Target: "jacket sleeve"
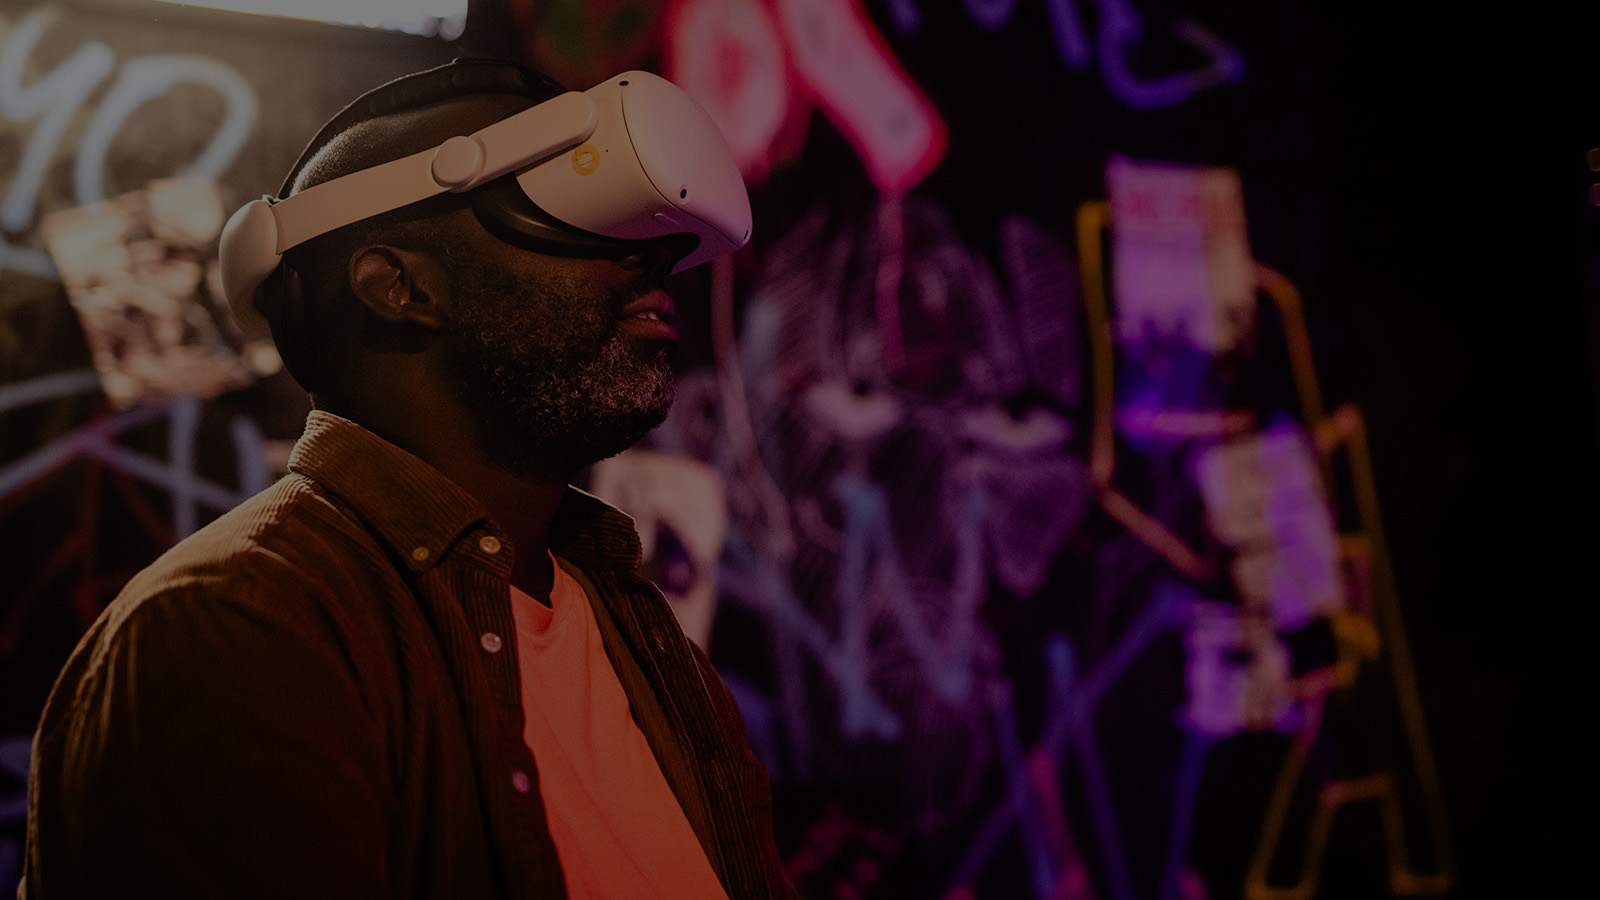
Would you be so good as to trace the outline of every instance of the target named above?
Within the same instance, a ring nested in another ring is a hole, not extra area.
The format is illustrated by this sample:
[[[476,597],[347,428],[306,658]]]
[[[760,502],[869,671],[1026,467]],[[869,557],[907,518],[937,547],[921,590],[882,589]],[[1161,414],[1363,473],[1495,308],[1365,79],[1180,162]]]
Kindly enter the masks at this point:
[[[36,744],[23,897],[60,898],[264,898],[383,897],[389,894],[386,845],[389,766],[382,727],[366,703],[334,629],[303,603],[267,598],[193,583],[149,596],[124,610],[114,606],[80,646],[51,696]]]

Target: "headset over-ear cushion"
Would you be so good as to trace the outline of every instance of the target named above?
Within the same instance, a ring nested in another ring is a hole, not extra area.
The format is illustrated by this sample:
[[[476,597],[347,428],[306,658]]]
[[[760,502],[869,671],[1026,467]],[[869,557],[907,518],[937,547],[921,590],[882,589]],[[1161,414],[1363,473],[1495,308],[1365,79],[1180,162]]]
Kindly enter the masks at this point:
[[[267,323],[278,353],[290,375],[308,391],[313,390],[312,371],[314,334],[309,321],[310,313],[299,270],[292,264],[285,264],[272,271],[254,293],[254,308]]]
[[[298,269],[291,265],[281,267],[270,275],[258,293],[257,308],[267,320],[274,336],[274,341],[285,366],[302,386],[310,390],[310,365],[313,358],[313,332],[309,325],[305,294]]]
[[[219,260],[225,295],[236,316],[241,315],[246,308],[255,304],[255,294],[263,282],[279,265],[282,255],[277,251],[278,237],[277,222],[268,199],[254,200],[236,212],[226,224],[220,239]]]
[[[283,255],[277,252],[278,230],[270,202],[264,199],[251,202],[235,213],[224,229],[219,245],[219,260],[225,295],[236,318],[247,318],[251,309],[266,320],[281,358],[291,374],[306,387],[307,364],[311,358],[304,297],[298,270],[281,265]]]

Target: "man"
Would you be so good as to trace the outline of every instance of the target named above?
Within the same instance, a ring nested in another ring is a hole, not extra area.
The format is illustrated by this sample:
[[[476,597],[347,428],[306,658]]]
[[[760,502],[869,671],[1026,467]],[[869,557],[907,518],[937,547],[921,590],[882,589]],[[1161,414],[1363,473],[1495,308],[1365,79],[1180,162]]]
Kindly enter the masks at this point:
[[[355,101],[315,138],[277,201],[236,217],[294,229],[290,209],[332,215],[308,240],[276,238],[253,250],[248,222],[223,244],[230,299],[257,305],[314,408],[283,480],[183,542],[134,579],[79,644],[50,697],[36,741],[22,897],[498,897],[759,898],[791,895],[772,842],[766,773],[749,752],[736,706],[702,654],[682,634],[661,594],[636,574],[640,543],[626,517],[567,484],[584,466],[629,447],[665,416],[671,397],[672,305],[662,281],[696,244],[671,204],[636,221],[681,223],[642,237],[579,230],[521,199],[517,172],[366,215],[350,210],[394,190],[415,157],[456,189],[488,176],[504,144],[487,126],[531,119],[575,97],[538,75],[502,62],[460,61],[385,85]],[[587,177],[629,133],[606,124],[622,105],[595,102],[568,167]],[[658,117],[672,141],[687,107]],[[695,222],[701,255],[718,234]],[[661,104],[686,102],[660,81]]]

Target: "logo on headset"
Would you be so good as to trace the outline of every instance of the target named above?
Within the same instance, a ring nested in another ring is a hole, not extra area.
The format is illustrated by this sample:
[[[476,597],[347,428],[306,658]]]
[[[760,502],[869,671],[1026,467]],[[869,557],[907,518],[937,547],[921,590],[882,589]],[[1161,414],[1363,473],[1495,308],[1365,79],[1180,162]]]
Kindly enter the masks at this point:
[[[572,155],[572,167],[577,174],[586,176],[592,174],[599,166],[600,156],[593,144],[585,143],[574,149]]]

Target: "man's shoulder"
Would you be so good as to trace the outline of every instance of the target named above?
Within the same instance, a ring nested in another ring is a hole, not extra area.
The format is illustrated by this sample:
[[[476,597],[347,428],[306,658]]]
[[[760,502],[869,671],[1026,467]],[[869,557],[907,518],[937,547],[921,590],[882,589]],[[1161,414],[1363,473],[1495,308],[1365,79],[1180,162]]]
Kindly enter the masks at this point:
[[[292,473],[174,545],[130,580],[113,603],[112,614],[125,616],[156,598],[193,598],[187,601],[253,605],[259,602],[294,603],[297,598],[337,599],[347,594],[352,582],[394,579],[393,565],[358,517],[306,477]]]

